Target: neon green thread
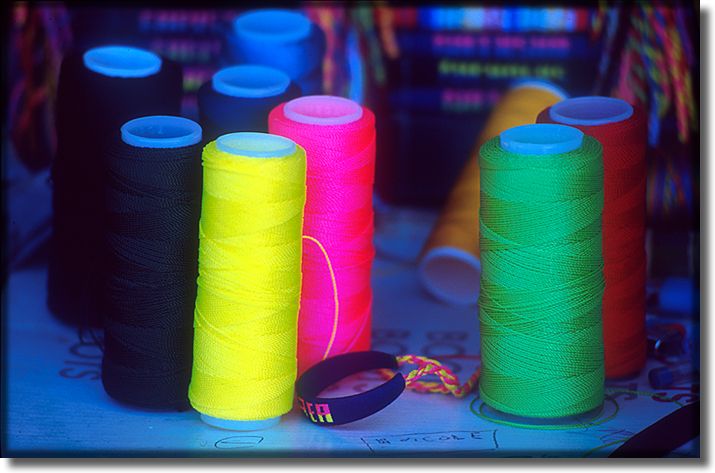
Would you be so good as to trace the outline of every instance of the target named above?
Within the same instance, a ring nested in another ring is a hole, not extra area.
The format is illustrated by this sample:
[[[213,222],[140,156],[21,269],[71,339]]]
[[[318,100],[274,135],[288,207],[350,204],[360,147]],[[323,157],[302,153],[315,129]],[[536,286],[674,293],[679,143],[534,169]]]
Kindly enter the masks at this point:
[[[600,405],[604,398],[604,372],[601,307],[604,286],[601,244],[601,218],[603,202],[603,169],[601,144],[586,135],[579,150],[553,155],[523,155],[503,151],[496,136],[481,147],[481,173],[480,244],[482,265],[480,307],[482,370],[480,397],[489,406],[502,412],[528,417],[551,418],[575,415],[590,411]]]

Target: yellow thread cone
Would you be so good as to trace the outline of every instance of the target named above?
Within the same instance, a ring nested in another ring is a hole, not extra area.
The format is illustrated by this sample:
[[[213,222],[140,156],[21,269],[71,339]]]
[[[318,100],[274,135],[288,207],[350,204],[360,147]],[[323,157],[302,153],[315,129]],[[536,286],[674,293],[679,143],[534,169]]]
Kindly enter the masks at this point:
[[[303,211],[306,195],[306,152],[286,138],[260,133],[235,133],[227,137],[239,136],[234,141],[248,150],[246,155],[224,152],[212,141],[203,152],[203,190],[200,236],[198,292],[195,311],[194,361],[189,396],[192,406],[201,413],[215,418],[239,421],[265,420],[285,414],[292,408],[294,386],[297,370],[297,321],[300,297]],[[283,155],[267,156],[275,142],[282,147]],[[286,151],[285,141],[293,147]],[[257,150],[260,157],[250,155]]]

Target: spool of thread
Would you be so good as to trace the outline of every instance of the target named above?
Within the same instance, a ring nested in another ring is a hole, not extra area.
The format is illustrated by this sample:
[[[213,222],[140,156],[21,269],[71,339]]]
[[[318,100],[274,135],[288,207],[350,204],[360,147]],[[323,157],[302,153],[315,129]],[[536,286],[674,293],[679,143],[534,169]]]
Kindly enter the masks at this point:
[[[106,392],[119,401],[141,407],[159,409],[182,409],[188,407],[188,390],[192,363],[193,315],[196,292],[198,245],[198,228],[201,192],[201,127],[193,121],[175,116],[149,116],[130,120],[121,127],[121,140],[111,146],[106,156],[107,181],[106,192],[106,244],[104,302],[105,345],[102,366],[102,381]]]
[[[479,306],[482,370],[479,385],[481,399],[489,406],[504,413],[531,418],[557,418],[585,413],[602,405],[604,377],[601,310],[603,287],[601,243],[601,218],[603,194],[602,148],[596,140],[571,127],[539,124],[515,127],[486,142],[480,149],[481,186],[480,239],[482,270]]]
[[[242,14],[234,20],[232,30],[227,41],[232,60],[242,64],[257,64],[277,68],[288,74],[291,79],[298,84],[304,94],[314,94],[322,92],[322,63],[326,47],[325,36],[321,29],[300,12],[280,9],[252,10]]]
[[[270,134],[245,132],[224,135],[205,146],[203,154],[203,193],[199,237],[199,277],[195,312],[194,363],[189,395],[192,406],[199,411],[204,422],[222,428],[238,430],[252,430],[270,427],[278,423],[281,416],[291,410],[297,365],[296,361],[297,323],[301,285],[301,238],[306,190],[305,185],[306,167],[305,150],[288,139]]]
[[[618,378],[638,373],[645,365],[647,353],[645,322],[646,278],[645,232],[646,200],[646,122],[641,111],[622,100],[608,97],[579,97],[562,101],[541,113],[537,121],[545,123],[561,123],[576,127],[599,141],[603,145],[604,177],[603,245],[605,288],[603,304],[603,321],[606,374],[607,378]]]
[[[57,152],[51,169],[53,192],[53,234],[50,245],[50,259],[48,273],[48,306],[51,312],[62,321],[77,325],[102,327],[100,297],[103,283],[98,276],[104,269],[100,257],[102,249],[104,178],[103,157],[109,143],[117,137],[121,125],[130,119],[153,114],[177,115],[180,110],[182,78],[180,66],[148,51],[129,47],[107,46],[88,50],[83,54],[73,52],[64,58],[59,76],[56,125],[57,139]]]
[[[370,345],[372,293],[370,282],[371,265],[374,257],[372,196],[374,181],[375,153],[375,118],[371,111],[348,99],[332,96],[305,96],[276,107],[269,116],[269,129],[271,133],[287,137],[305,148],[307,156],[307,195],[305,213],[303,252],[303,281],[299,322],[298,356],[299,374],[324,358],[352,351],[368,350]]]
[[[474,149],[451,193],[421,253],[419,265],[419,276],[423,286],[431,295],[444,302],[456,305],[472,305],[478,303],[481,266],[480,261],[478,215],[480,200],[478,150],[484,142],[511,127],[532,123],[543,108],[565,98],[565,92],[548,82],[533,80],[517,82],[500,100],[494,109],[478,139]]]
[[[233,132],[242,131],[268,132],[268,115],[275,106],[300,95],[300,89],[284,72],[271,67],[252,65],[241,65],[224,68],[214,74],[211,81],[204,83],[198,92],[198,99],[200,120],[204,133],[204,142],[210,142],[222,135]]]

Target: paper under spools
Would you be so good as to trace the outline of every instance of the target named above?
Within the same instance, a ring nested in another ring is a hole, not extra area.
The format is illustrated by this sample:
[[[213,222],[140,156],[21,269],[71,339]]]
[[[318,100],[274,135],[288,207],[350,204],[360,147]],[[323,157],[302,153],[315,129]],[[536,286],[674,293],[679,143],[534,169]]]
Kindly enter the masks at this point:
[[[565,93],[557,87],[547,82],[531,80],[519,82],[503,96],[491,115],[477,141],[474,150],[449,196],[447,202],[422,251],[419,266],[419,274],[422,284],[433,296],[447,303],[461,305],[476,304],[479,296],[479,278],[480,272],[478,214],[480,198],[478,155],[479,148],[484,142],[510,127],[532,123],[543,108],[565,98]]]
[[[525,417],[556,418],[588,412],[602,404],[604,375],[601,312],[603,288],[601,241],[601,217],[603,202],[602,147],[596,140],[571,127],[539,124],[511,128],[485,143],[480,150],[481,185],[482,199],[480,204],[481,294],[479,301],[482,370],[479,386],[481,399],[489,406],[501,412]]]
[[[53,314],[65,322],[81,325],[102,326],[99,297],[102,285],[97,273],[103,269],[100,257],[102,250],[104,168],[102,157],[110,141],[118,138],[120,126],[128,120],[141,116],[157,114],[175,115],[180,112],[182,78],[180,66],[142,49],[117,46],[107,46],[88,50],[84,54],[72,53],[64,58],[59,77],[56,127],[57,135],[57,152],[52,166],[53,196],[53,234],[50,245],[51,251],[48,273],[48,307]]]
[[[198,100],[200,119],[204,133],[204,141],[209,142],[227,133],[242,131],[268,132],[268,115],[273,108],[279,104],[292,99],[300,95],[300,88],[281,70],[265,66],[249,65],[240,65],[223,68],[215,74],[210,81],[202,85],[198,92]]]
[[[105,208],[107,225],[103,234],[106,244],[103,272],[104,346],[102,365],[102,382],[106,392],[115,399],[135,406],[157,409],[183,409],[188,407],[188,391],[192,361],[193,318],[196,289],[201,182],[201,127],[193,121],[176,116],[149,116],[131,120],[121,127],[121,139],[110,147],[106,156],[107,179]]]
[[[603,244],[605,287],[603,305],[603,319],[606,374],[607,378],[617,378],[634,374],[642,369],[646,361],[645,300],[646,266],[645,242],[646,194],[646,123],[642,113],[623,100],[606,97],[579,97],[562,101],[539,114],[539,122],[562,123],[581,129],[585,134],[595,137],[603,146],[604,179]]]
[[[253,10],[242,14],[234,20],[232,30],[228,37],[228,47],[233,60],[241,64],[255,64],[273,67],[281,70],[288,74],[290,78],[298,84],[304,94],[314,94],[322,92],[322,63],[326,45],[324,32],[301,13],[296,11],[277,9]]]
[[[306,194],[305,184],[306,172],[305,150],[287,138],[261,133],[245,133],[223,135],[205,147],[203,155],[203,193],[199,237],[199,277],[195,313],[194,360],[189,395],[192,406],[202,414],[202,420],[217,427],[241,430],[251,430],[269,427],[293,407],[293,394],[296,371],[297,320],[300,298],[303,212]]]
[[[271,132],[291,139],[305,148],[307,157],[307,195],[305,213],[303,253],[303,281],[300,310],[298,351],[299,373],[329,356],[354,351],[368,350],[370,346],[372,291],[370,284],[371,267],[374,256],[372,195],[374,180],[375,152],[375,118],[371,111],[348,99],[331,96],[305,96],[274,108],[269,117],[269,128]]]

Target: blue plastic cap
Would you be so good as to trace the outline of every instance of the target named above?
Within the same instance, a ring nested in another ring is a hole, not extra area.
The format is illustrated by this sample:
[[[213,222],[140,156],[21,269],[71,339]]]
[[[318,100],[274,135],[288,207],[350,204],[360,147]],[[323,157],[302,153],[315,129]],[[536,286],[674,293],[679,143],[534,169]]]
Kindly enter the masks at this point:
[[[525,87],[538,88],[546,90],[553,93],[562,99],[568,98],[568,93],[564,89],[549,81],[544,79],[534,78],[520,78],[511,83],[511,90]]]
[[[157,115],[137,118],[126,122],[121,128],[121,136],[123,141],[129,145],[136,147],[151,148],[176,148],[194,145],[202,139],[202,130],[199,124],[191,120],[182,117]]]
[[[85,67],[95,72],[109,77],[132,78],[147,77],[159,72],[162,64],[162,59],[156,54],[146,50],[138,48],[123,46],[105,46],[90,49],[84,53],[83,60]]]
[[[228,96],[250,98],[259,98],[275,96],[285,92],[291,83],[288,75],[278,69],[257,65],[239,65],[221,69],[212,76],[212,86],[215,91]]]
[[[237,35],[244,38],[258,41],[289,42],[299,41],[309,36],[311,28],[311,21],[301,13],[289,10],[275,9],[249,11],[234,19],[234,30]]]
[[[207,424],[219,428],[228,430],[243,431],[247,431],[260,430],[272,427],[276,425],[280,422],[280,417],[275,417],[263,420],[245,421],[240,421],[217,418],[203,414],[201,414],[201,420]]]
[[[254,132],[238,132],[222,135],[216,141],[216,146],[221,151],[235,155],[261,158],[282,157],[287,156],[295,152],[296,147],[296,143],[289,139],[281,136],[266,133]]]
[[[578,129],[564,125],[552,124],[532,124],[514,127],[504,131],[500,135],[500,146],[506,151],[519,154],[546,155],[566,153],[579,148],[582,144],[584,134]]]
[[[633,108],[630,104],[623,100],[615,98],[598,96],[589,96],[566,99],[556,104],[551,107],[549,113],[552,120],[559,123],[570,125],[595,126],[619,122],[630,118],[633,114]]]

